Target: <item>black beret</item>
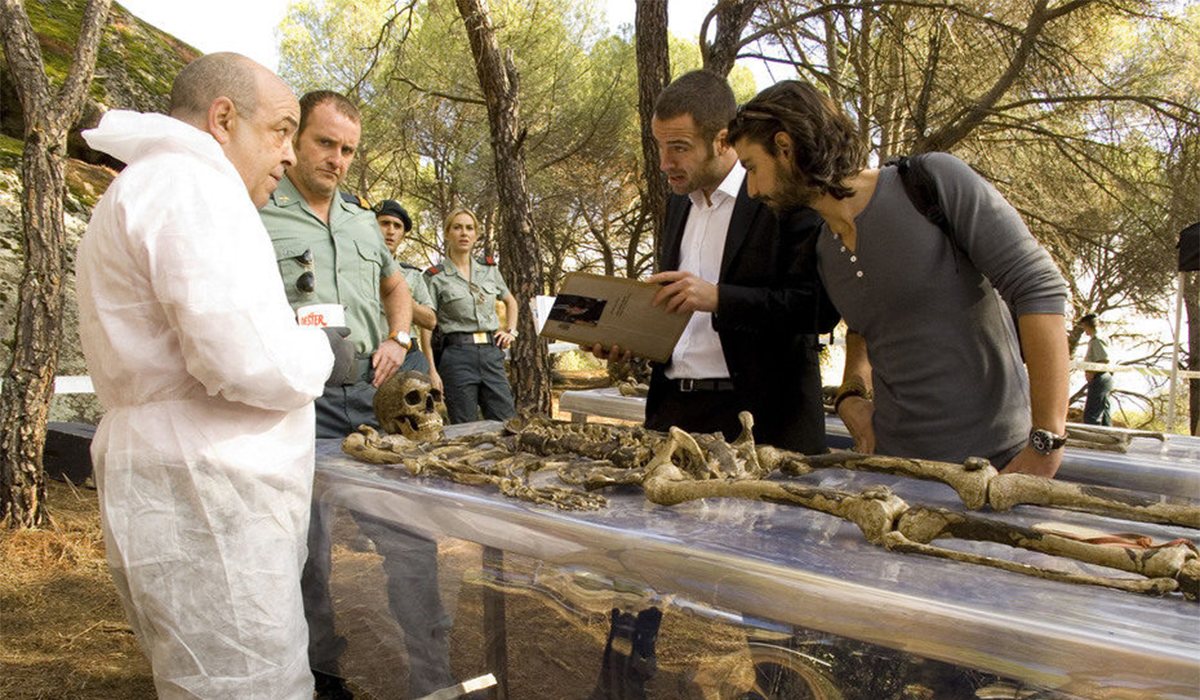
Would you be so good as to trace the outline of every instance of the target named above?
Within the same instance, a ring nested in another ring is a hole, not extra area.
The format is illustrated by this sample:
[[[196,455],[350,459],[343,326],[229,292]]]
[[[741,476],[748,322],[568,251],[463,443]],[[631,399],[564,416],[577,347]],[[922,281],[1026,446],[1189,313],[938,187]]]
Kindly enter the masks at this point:
[[[396,200],[386,199],[381,201],[375,210],[377,217],[385,215],[395,217],[401,220],[407,232],[412,230],[412,221],[407,211]]]

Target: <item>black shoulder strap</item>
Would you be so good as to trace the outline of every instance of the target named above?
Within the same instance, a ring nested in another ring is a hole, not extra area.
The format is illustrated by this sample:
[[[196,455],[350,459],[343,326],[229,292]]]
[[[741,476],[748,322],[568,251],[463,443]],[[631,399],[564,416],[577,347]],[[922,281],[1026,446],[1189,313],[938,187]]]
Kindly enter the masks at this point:
[[[941,206],[936,180],[924,165],[925,156],[917,155],[912,157],[900,156],[889,160],[886,164],[896,166],[906,195],[918,211],[953,241],[952,229],[950,223]]]
[[[912,157],[900,156],[889,160],[885,165],[895,165],[907,196],[915,207],[925,218],[938,227],[951,242],[955,265],[957,271],[959,254],[966,254],[953,235],[953,229],[941,205],[936,180],[925,166],[925,154],[920,154]],[[1016,323],[1017,315],[1011,304],[1005,301],[1019,339],[1019,328]]]

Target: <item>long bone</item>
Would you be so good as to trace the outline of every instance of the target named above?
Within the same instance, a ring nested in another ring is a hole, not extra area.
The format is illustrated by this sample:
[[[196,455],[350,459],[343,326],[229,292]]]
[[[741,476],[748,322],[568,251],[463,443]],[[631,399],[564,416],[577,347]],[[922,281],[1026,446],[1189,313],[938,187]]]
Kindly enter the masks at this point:
[[[1041,505],[1108,515],[1130,520],[1178,525],[1200,530],[1200,507],[1193,502],[1118,488],[1078,484],[1025,474],[998,474],[989,482],[988,503],[994,510],[1003,511],[1018,505]]]
[[[953,488],[968,509],[978,510],[987,505],[1000,512],[1018,505],[1036,505],[1076,510],[1130,520],[1177,525],[1200,529],[1200,506],[1190,501],[1117,488],[1085,485],[1022,474],[999,474],[985,459],[969,458],[962,464],[844,452],[815,455],[805,455],[769,446],[754,446],[749,429],[753,418],[743,413],[743,434],[734,444],[734,451],[743,456],[746,474],[764,475],[775,469],[791,475],[809,473],[815,468],[837,467],[942,482]],[[611,461],[618,469],[593,468],[586,473],[564,474],[564,480],[582,485],[590,490],[618,484],[638,484],[645,478],[645,465],[662,440],[661,435],[637,428],[624,443],[613,426],[583,426],[587,432],[579,432],[579,426],[543,420],[528,421],[516,436],[521,447],[544,454],[563,451]],[[604,436],[598,443],[588,439],[591,435]],[[755,464],[751,465],[746,452],[755,454]],[[637,470],[630,473],[618,468],[626,465]],[[725,473],[741,468],[724,466]],[[706,445],[715,444],[711,438],[704,438]]]
[[[1200,507],[1191,501],[1112,487],[1086,485],[1025,474],[1000,474],[985,459],[969,458],[962,464],[916,459],[866,455],[849,452],[807,456],[768,446],[757,448],[760,462],[766,467],[779,469],[785,473],[805,473],[814,468],[839,467],[852,470],[877,472],[945,483],[955,490],[967,508],[977,510],[986,505],[999,512],[1020,505],[1036,505],[1076,510],[1130,520],[1183,526],[1200,529]]]
[[[1101,546],[976,515],[907,504],[882,486],[854,493],[793,483],[767,481],[760,478],[783,461],[794,462],[797,456],[770,448],[755,448],[751,434],[752,418],[743,415],[743,434],[731,444],[713,435],[692,435],[674,428],[667,437],[642,431],[631,441],[610,430],[594,434],[607,440],[603,450],[590,449],[589,454],[624,454],[657,446],[644,468],[624,470],[635,473],[649,500],[666,506],[706,497],[737,497],[807,507],[855,522],[868,541],[900,551],[983,565],[1054,580],[1105,586],[1129,591],[1160,594],[1178,590],[1191,600],[1200,595],[1200,560],[1191,541],[1147,549],[1129,546]],[[381,436],[368,428],[347,438],[344,449],[355,457],[378,463],[403,463],[412,474],[431,474],[467,484],[493,484],[505,495],[565,509],[596,508],[606,503],[599,495],[554,487],[532,487],[527,478],[530,472],[552,466],[545,458],[522,453],[520,436],[503,438],[492,433],[422,446],[397,436]],[[1105,577],[1049,569],[929,544],[939,538],[994,542],[1117,569],[1145,577],[1149,580]],[[552,439],[539,438],[537,443],[569,455],[566,424],[543,424],[539,429],[558,434]],[[919,460],[898,460],[894,474],[929,478],[929,473],[911,467]],[[953,478],[958,474],[954,470],[988,473],[991,467],[982,461],[970,470],[942,463],[931,463]],[[611,462],[594,460],[585,466],[619,471]],[[984,485],[1005,484],[1003,476],[991,476]],[[823,467],[833,460],[818,459]]]
[[[1200,578],[1184,565],[1200,556],[1195,544],[1186,540],[1155,547],[1124,546],[1083,541],[1052,532],[939,508],[917,506],[906,510],[897,521],[895,530],[910,543],[924,545],[941,538],[992,542],[1066,558],[1137,574],[1160,582],[1149,586],[1146,592],[1159,592],[1171,582],[1166,590],[1180,589],[1188,598],[1195,599],[1200,595]],[[884,545],[893,548],[903,543],[890,535]],[[1066,576],[1088,576],[1055,571]],[[945,550],[957,554],[957,550]]]
[[[647,499],[656,504],[670,506],[689,501],[712,497],[743,498],[790,505],[798,505],[852,521],[860,528],[869,541],[879,543],[885,533],[891,531],[894,520],[908,506],[886,488],[873,489],[859,494],[792,483],[750,479],[714,479],[696,480],[688,477],[683,470],[671,460],[681,449],[688,457],[696,443],[689,434],[677,428],[671,428],[668,441],[659,448],[648,468],[643,487]]]
[[[1129,592],[1157,595],[1163,595],[1179,590],[1179,582],[1170,578],[1131,579],[1095,576],[1088,574],[1066,572],[968,552],[964,552],[908,540],[900,531],[892,531],[886,535],[883,543],[889,550],[923,555],[961,562],[982,565],[1045,579],[1069,583],[1103,586]],[[1184,594],[1190,600],[1195,596]]]
[[[858,471],[867,471],[941,482],[953,488],[966,507],[975,510],[987,504],[988,484],[999,472],[986,460],[972,457],[960,464],[896,457],[871,455],[849,452],[841,452],[808,456],[769,446],[759,446],[757,450],[761,464],[773,469],[777,468],[786,474],[802,474],[811,472],[815,468],[838,467]]]
[[[664,506],[710,497],[744,498],[810,508],[854,522],[868,541],[891,549],[991,567],[1058,581],[1103,586],[1126,591],[1161,595],[1178,590],[1193,601],[1200,592],[1200,567],[1194,545],[1189,543],[1148,550],[1090,544],[1004,522],[936,508],[912,507],[884,487],[875,487],[859,493],[754,479],[692,480],[675,461],[690,462],[695,458],[696,442],[686,433],[673,427],[668,442],[660,447],[648,468],[643,486],[648,500]],[[1133,579],[1067,572],[927,544],[932,540],[948,537],[966,541],[989,541],[1140,574],[1147,579]]]

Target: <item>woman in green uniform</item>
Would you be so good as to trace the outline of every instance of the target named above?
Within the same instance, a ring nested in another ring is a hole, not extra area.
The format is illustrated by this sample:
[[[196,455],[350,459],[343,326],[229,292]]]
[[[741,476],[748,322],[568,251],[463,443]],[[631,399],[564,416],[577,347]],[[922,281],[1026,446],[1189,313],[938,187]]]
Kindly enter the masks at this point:
[[[470,210],[460,208],[451,212],[444,221],[444,241],[446,254],[441,263],[428,269],[425,275],[444,340],[437,368],[444,386],[444,394],[451,424],[477,420],[481,411],[484,419],[506,420],[515,414],[513,399],[504,366],[504,351],[516,338],[518,306],[492,258],[472,258],[472,251],[478,237],[477,218]],[[507,328],[501,331],[495,303],[498,299],[505,303]]]

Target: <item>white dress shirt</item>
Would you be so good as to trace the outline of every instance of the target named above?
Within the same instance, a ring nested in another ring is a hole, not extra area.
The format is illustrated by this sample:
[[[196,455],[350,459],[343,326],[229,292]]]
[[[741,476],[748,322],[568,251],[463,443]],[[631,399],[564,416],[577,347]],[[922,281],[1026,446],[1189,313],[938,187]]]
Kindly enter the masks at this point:
[[[681,240],[679,270],[689,272],[715,285],[718,281],[728,229],[738,194],[745,176],[745,171],[740,162],[736,162],[723,181],[707,200],[703,192],[695,191],[689,194],[692,203]],[[666,370],[666,376],[673,379],[688,378],[694,379],[729,378],[729,371],[725,361],[719,336],[712,327],[712,313],[696,311],[692,316],[673,352],[671,363]]]

